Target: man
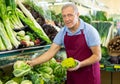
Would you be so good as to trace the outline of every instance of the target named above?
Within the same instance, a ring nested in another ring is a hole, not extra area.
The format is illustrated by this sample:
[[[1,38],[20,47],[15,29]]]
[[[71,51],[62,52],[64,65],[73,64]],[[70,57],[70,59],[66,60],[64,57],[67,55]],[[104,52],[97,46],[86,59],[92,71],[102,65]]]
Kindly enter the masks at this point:
[[[95,28],[88,24],[83,21],[84,20],[79,19],[79,13],[77,7],[73,4],[65,4],[62,8],[62,12],[63,20],[65,24],[65,25],[56,36],[49,50],[39,57],[27,62],[28,64],[32,66],[43,63],[51,59],[60,49],[62,45],[64,46],[66,51],[67,57],[73,57],[78,63],[78,65],[76,67],[68,69],[67,74],[67,79],[66,83],[69,84],[100,84],[100,71],[99,60],[101,59],[101,55],[100,40],[99,35]]]

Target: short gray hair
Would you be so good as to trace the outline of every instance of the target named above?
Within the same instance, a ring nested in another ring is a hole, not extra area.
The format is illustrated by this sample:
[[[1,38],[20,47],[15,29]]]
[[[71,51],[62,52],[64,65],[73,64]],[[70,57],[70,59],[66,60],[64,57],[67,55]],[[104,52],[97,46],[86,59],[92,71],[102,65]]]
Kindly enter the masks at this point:
[[[77,6],[73,3],[67,3],[63,5],[62,10],[68,7],[72,7],[75,13],[78,13],[78,10]]]

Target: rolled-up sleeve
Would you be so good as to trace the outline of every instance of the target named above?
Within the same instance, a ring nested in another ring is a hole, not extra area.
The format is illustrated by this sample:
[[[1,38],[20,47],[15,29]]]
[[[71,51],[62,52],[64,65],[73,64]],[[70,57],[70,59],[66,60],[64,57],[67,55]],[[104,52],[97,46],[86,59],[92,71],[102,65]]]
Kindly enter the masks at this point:
[[[63,42],[65,33],[64,30],[64,28],[62,28],[55,37],[53,41],[53,43],[57,44],[58,45],[63,46],[65,44]]]
[[[101,43],[100,36],[98,32],[95,28],[91,26],[90,28],[89,26],[89,30],[85,33],[87,33],[86,36],[87,40],[86,38],[87,42],[87,43],[89,47],[92,46],[100,45]]]

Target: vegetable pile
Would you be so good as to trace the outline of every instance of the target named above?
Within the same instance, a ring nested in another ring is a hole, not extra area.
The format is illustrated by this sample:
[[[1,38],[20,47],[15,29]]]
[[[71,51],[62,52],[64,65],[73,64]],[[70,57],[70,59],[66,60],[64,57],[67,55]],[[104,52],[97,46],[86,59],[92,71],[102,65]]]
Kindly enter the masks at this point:
[[[60,63],[56,62],[56,61],[53,57],[51,60],[42,64],[34,66],[35,67],[32,67],[27,64],[23,61],[16,61],[13,66],[13,75],[9,78],[6,79],[6,80],[2,78],[0,78],[1,82],[3,82],[3,84],[60,84],[65,81],[66,77],[66,69],[63,67],[62,66]]]
[[[109,43],[108,44],[108,50],[110,54],[115,53],[115,55],[118,55],[116,56],[120,55],[120,45],[119,47],[120,43],[120,36],[116,36],[115,38],[111,39]]]
[[[48,37],[50,38],[51,41],[53,41],[54,38],[58,32],[58,30],[56,28],[55,24],[54,24],[54,21],[53,24],[51,24],[49,23],[50,21],[49,21],[44,16],[43,12],[44,10],[42,9],[43,8],[38,6],[37,4],[34,4],[39,2],[34,2],[30,0],[25,0],[25,2],[23,4],[26,7],[26,9],[28,9],[29,11],[32,15],[34,17],[38,24],[41,25],[42,28]],[[38,10],[38,8],[40,9]],[[52,13],[51,11],[50,12]],[[50,16],[50,15],[47,15]],[[47,21],[44,20],[47,20]],[[49,11],[49,10],[48,11]],[[48,21],[48,22],[47,21]]]
[[[15,49],[26,47],[35,46],[37,45],[41,45],[44,40],[44,44],[50,44],[51,42],[51,41],[47,35],[44,31],[41,26],[42,25],[45,23],[45,19],[41,16],[39,15],[41,18],[42,19],[38,18],[33,17],[36,15],[32,16],[31,12],[34,13],[37,13],[35,12],[34,11],[34,10],[29,11],[24,5],[21,0],[0,0],[0,30],[0,51],[10,50]],[[26,30],[27,27],[27,32]],[[42,14],[42,11],[41,12]],[[44,23],[41,23],[42,22]]]
[[[113,26],[111,22],[107,22],[97,21],[92,21],[91,23],[97,30],[98,31],[101,38],[101,45],[107,47],[108,43],[112,37],[112,31],[114,27],[111,26]]]
[[[15,77],[20,77],[26,75],[31,69],[31,67],[23,61],[18,61],[16,62],[15,62],[13,67],[14,69],[13,73]]]

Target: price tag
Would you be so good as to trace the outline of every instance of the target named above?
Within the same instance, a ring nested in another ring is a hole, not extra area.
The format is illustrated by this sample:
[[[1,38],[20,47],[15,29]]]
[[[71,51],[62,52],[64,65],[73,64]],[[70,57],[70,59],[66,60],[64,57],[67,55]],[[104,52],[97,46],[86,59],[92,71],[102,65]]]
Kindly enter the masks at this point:
[[[116,69],[120,68],[120,65],[114,65],[114,68],[118,68]]]
[[[102,64],[100,64],[100,68],[104,68],[104,65]]]

